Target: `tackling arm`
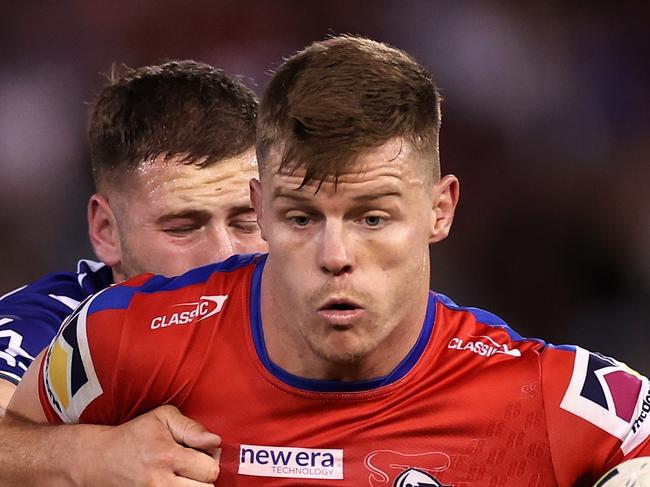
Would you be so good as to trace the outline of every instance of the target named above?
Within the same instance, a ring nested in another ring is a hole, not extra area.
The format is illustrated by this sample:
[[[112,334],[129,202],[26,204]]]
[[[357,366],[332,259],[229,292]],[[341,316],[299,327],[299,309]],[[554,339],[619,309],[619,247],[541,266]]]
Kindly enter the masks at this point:
[[[6,380],[0,379],[0,410],[5,409],[8,405],[11,398],[16,388],[14,384]]]
[[[0,424],[0,485],[87,486],[101,485],[110,486],[161,485],[168,486],[211,486],[219,474],[218,459],[220,438],[204,429],[200,424],[182,415],[177,409],[170,406],[162,406],[119,426],[73,425],[54,426],[44,425],[45,417],[38,396],[38,369],[42,360],[40,355],[25,375],[11,401],[7,414]]]

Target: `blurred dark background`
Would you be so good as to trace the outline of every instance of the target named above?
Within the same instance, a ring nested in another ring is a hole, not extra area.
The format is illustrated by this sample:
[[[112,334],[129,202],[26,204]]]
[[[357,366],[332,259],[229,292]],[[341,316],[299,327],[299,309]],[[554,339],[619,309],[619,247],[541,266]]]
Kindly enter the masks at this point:
[[[432,286],[461,304],[482,307],[499,314],[523,335],[540,337],[555,343],[576,343],[623,359],[631,366],[650,374],[650,122],[650,3],[646,2],[348,1],[201,1],[151,0],[99,2],[51,1],[2,2],[0,20],[0,294],[51,271],[73,269],[78,258],[92,256],[86,235],[85,203],[92,191],[84,129],[87,107],[114,62],[137,66],[178,58],[198,59],[227,69],[260,93],[280,59],[329,34],[356,32],[407,50],[433,71],[446,97],[441,145],[443,172],[453,172],[461,179],[461,201],[451,238],[432,249]]]

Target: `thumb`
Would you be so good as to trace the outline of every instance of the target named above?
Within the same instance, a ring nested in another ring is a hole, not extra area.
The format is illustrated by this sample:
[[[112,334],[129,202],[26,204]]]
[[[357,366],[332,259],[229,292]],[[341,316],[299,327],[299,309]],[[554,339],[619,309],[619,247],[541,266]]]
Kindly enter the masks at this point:
[[[204,426],[197,422],[185,416],[176,408],[172,406],[164,406],[156,410],[156,414],[159,419],[166,427],[176,442],[182,445],[199,450],[201,450],[213,456],[221,444],[221,437],[206,430]]]

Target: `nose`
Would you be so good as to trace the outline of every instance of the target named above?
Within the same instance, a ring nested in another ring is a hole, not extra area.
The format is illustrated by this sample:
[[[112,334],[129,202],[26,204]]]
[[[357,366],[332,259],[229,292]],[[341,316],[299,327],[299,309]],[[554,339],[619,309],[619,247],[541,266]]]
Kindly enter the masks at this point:
[[[212,252],[212,258],[214,262],[220,262],[234,255],[237,251],[233,242],[233,238],[227,230],[226,228],[214,228],[213,230],[210,247]]]
[[[326,273],[335,276],[347,274],[352,271],[352,257],[349,240],[351,236],[345,232],[341,221],[327,221],[323,228],[321,236],[321,242],[319,260],[321,270]]]

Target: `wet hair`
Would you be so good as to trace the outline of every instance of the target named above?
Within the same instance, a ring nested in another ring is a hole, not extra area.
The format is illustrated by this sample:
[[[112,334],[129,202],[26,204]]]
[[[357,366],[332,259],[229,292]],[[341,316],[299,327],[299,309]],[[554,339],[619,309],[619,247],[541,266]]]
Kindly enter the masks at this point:
[[[313,43],[285,61],[274,74],[260,103],[257,131],[257,155],[261,174],[265,170],[267,158],[273,149],[281,154],[280,170],[291,172],[299,168],[305,169],[304,184],[313,179],[322,181],[328,177],[336,178],[366,150],[380,146],[393,137],[401,137],[431,162],[432,179],[439,179],[438,138],[441,120],[441,96],[432,75],[408,54],[403,51],[369,39],[344,35]]]
[[[88,136],[93,176],[98,189],[102,184],[119,182],[141,163],[162,156],[166,159],[179,155],[186,164],[208,165],[225,158],[236,156],[254,145],[257,105],[255,94],[242,83],[222,70],[203,63],[188,60],[171,62],[134,69],[125,67],[114,69],[105,87],[101,90],[92,107],[88,127]]]

